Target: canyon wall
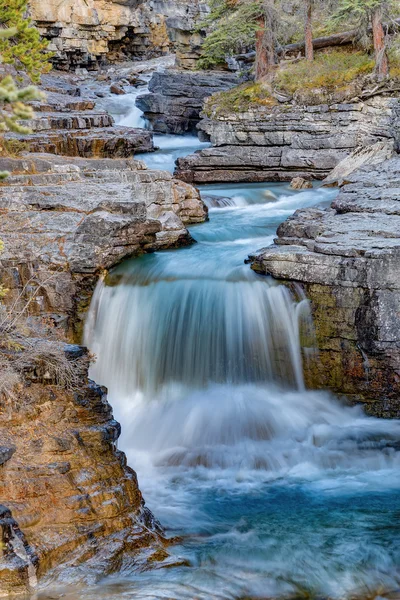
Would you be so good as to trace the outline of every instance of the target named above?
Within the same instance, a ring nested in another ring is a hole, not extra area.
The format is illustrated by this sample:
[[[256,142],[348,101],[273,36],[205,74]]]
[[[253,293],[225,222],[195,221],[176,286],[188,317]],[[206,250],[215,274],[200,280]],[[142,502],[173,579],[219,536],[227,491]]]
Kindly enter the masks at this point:
[[[252,268],[259,273],[268,274],[289,285],[295,290],[302,289],[312,305],[319,355],[306,366],[306,380],[309,387],[327,389],[346,396],[355,402],[363,402],[368,413],[384,417],[400,417],[399,393],[400,389],[400,280],[400,158],[396,156],[377,165],[368,164],[346,177],[346,181],[336,199],[328,209],[315,208],[301,209],[279,226],[275,245],[259,251],[252,257]]]
[[[386,139],[392,139],[399,144],[400,102],[398,98],[382,97],[377,96],[368,100],[330,104],[308,105],[278,103],[271,107],[260,107],[243,112],[223,111],[210,111],[197,127],[210,138],[212,146],[177,161],[176,175],[185,181],[197,183],[226,182],[287,181],[296,176],[322,179],[344,158],[359,146],[367,146]]]
[[[70,581],[93,582],[105,574],[132,564],[145,563],[156,552],[166,555],[160,527],[144,505],[135,472],[127,466],[125,455],[115,447],[121,428],[114,419],[104,389],[91,382],[87,376],[89,358],[85,348],[37,339],[20,338],[20,350],[9,350],[9,366],[18,363],[18,382],[10,396],[4,395],[4,377],[9,377],[4,368],[4,347],[1,351],[2,383],[0,398],[0,497],[5,505],[0,505],[0,594],[33,591],[39,580],[51,573],[52,583],[59,579],[65,584]]]
[[[53,61],[58,68],[69,69],[77,66],[95,68],[104,60],[109,61],[122,60],[134,57],[141,58],[150,58],[171,52],[176,52],[179,66],[191,68],[198,53],[200,41],[199,35],[193,32],[196,23],[203,17],[207,10],[206,3],[201,0],[190,2],[186,0],[151,0],[144,2],[140,0],[64,0],[60,3],[53,0],[30,0],[30,13],[41,34],[50,41],[49,49],[55,53]]]

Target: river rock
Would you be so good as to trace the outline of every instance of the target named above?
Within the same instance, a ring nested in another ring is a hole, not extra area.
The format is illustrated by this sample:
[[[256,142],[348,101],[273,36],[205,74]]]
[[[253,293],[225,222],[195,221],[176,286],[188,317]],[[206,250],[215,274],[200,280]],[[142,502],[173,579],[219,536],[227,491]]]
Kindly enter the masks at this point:
[[[230,89],[239,83],[239,79],[237,75],[231,73],[214,71],[208,72],[197,71],[193,72],[187,72],[179,70],[170,69],[154,73],[149,84],[149,93],[139,96],[136,101],[136,105],[144,112],[144,116],[151,124],[155,132],[179,134],[196,131],[196,126],[199,121],[204,99],[218,91]]]
[[[125,257],[157,249],[175,247],[192,243],[192,239],[184,225],[204,221],[207,217],[207,210],[196,189],[174,178],[168,172],[148,171],[142,162],[119,159],[71,159],[45,155],[28,155],[20,159],[0,159],[0,168],[13,173],[0,185],[0,208],[2,215],[0,227],[0,239],[5,243],[1,259],[3,284],[10,290],[6,301],[11,302],[22,292],[22,297],[33,293],[29,312],[41,322],[45,316],[68,335],[79,334],[82,318],[98,276],[105,269],[110,268]]]
[[[323,179],[344,159],[357,148],[389,140],[397,144],[399,140],[400,99],[378,96],[362,102],[310,106],[291,104],[262,107],[242,113],[219,114],[215,110],[203,119],[198,126],[211,140],[212,147],[204,149],[177,161],[176,176],[186,181],[195,183],[261,181],[289,181],[295,177]]]
[[[399,324],[400,296],[400,160],[397,156],[378,165],[366,165],[346,178],[346,183],[331,206],[325,210],[313,208],[299,210],[279,227],[275,245],[259,251],[252,257],[252,268],[260,273],[269,274],[289,285],[299,286],[310,300],[313,312],[319,351],[319,359],[306,365],[306,379],[309,386],[329,389],[339,394],[346,394],[351,400],[364,402],[368,412],[380,416],[400,417],[400,329]]]
[[[290,183],[290,188],[293,189],[298,190],[309,189],[313,187],[312,182],[300,177],[296,177],[298,178],[293,178],[291,182]]]

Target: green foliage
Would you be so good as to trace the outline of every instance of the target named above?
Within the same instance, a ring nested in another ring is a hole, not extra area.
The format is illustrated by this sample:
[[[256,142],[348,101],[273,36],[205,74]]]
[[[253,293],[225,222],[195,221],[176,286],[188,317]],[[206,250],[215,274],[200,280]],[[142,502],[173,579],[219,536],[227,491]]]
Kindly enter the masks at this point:
[[[202,56],[198,62],[198,67],[206,69],[224,63],[226,55],[241,52],[250,46],[254,45],[255,37],[255,33],[258,27],[257,21],[262,15],[262,9],[259,2],[250,2],[241,0],[236,3],[225,0],[212,0],[211,5],[211,12],[203,22],[199,26],[200,29],[209,28],[211,29],[204,42],[202,48]]]
[[[2,36],[0,39],[0,53],[3,63],[13,65],[17,71],[21,70],[28,74],[32,81],[36,83],[40,81],[40,76],[42,72],[47,72],[52,68],[48,60],[53,55],[46,50],[48,44],[47,40],[41,39],[39,32],[33,25],[30,18],[27,15],[27,0],[0,0],[0,24],[12,33],[5,38]]]
[[[339,4],[337,9],[332,18],[335,21],[343,21],[351,15],[360,21],[370,16],[372,12],[378,8],[382,8],[386,12],[394,11],[397,5],[398,10],[398,4],[397,0],[339,0]]]
[[[277,88],[293,93],[300,89],[313,89],[322,88],[334,90],[346,86],[355,80],[359,76],[368,74],[373,72],[374,68],[374,60],[367,54],[363,52],[348,52],[341,50],[317,53],[311,69],[309,63],[305,60],[291,64],[286,67],[279,70],[276,75],[275,84]]]
[[[29,119],[33,117],[33,110],[31,106],[27,106],[24,102],[39,99],[43,96],[34,86],[30,86],[23,88],[18,88],[11,76],[6,76],[0,83],[0,132],[10,131],[23,134],[30,133],[30,128],[21,125],[20,121]],[[6,172],[0,172],[0,180],[5,178],[9,174]]]

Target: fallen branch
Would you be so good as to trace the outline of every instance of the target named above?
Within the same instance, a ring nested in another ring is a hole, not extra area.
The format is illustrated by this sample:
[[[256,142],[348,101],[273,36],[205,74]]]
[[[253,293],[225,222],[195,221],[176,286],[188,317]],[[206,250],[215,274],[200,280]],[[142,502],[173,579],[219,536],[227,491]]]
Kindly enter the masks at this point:
[[[313,46],[314,50],[343,45],[353,44],[359,35],[359,29],[354,29],[349,31],[334,34],[313,39]],[[278,55],[284,55],[296,52],[304,53],[305,49],[305,42],[304,40],[300,42],[286,45],[277,49]],[[393,33],[399,29],[400,29],[400,18],[394,20],[389,24],[384,24],[385,31],[388,33]],[[252,51],[245,54],[236,55],[236,60],[246,63],[254,61],[255,53],[256,52]],[[368,32],[372,33],[372,28],[368,27]]]

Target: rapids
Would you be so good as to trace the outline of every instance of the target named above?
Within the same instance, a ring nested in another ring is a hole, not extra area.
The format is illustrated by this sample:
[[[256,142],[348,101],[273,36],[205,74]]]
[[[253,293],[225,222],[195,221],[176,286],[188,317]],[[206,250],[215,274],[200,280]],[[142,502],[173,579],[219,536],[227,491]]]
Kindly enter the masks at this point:
[[[97,357],[91,377],[109,387],[109,398],[123,431],[119,444],[138,473],[140,486],[148,506],[168,530],[166,534],[182,536],[180,544],[170,548],[171,559],[177,566],[138,573],[120,573],[83,592],[65,592],[64,599],[80,598],[208,600],[309,598],[334,600],[400,598],[400,554],[398,521],[400,513],[400,421],[366,417],[360,407],[348,407],[328,393],[304,390],[301,363],[313,349],[313,332],[306,298],[253,273],[243,262],[248,253],[272,242],[277,225],[299,207],[331,201],[336,191],[316,188],[302,192],[291,192],[286,184],[208,185],[200,189],[210,205],[210,222],[190,228],[198,243],[189,248],[152,254],[126,261],[97,286],[86,325],[86,342]],[[150,164],[170,168],[177,155],[190,152],[195,139],[165,137],[161,153],[141,157]]]

